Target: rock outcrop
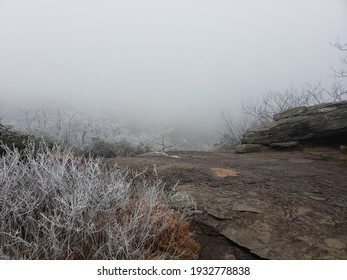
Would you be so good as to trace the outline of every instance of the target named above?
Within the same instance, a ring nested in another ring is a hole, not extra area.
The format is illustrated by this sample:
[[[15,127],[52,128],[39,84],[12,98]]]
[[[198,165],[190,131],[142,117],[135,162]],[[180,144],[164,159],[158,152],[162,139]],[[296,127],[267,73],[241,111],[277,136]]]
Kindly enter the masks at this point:
[[[298,144],[305,143],[336,145],[347,144],[347,101],[342,102],[321,104],[316,106],[294,108],[286,110],[274,115],[274,120],[266,125],[254,128],[248,130],[242,139],[242,144],[260,144],[276,148],[284,148],[297,146]]]
[[[112,159],[105,159],[105,163],[112,165],[116,162],[120,166],[124,166],[140,171],[148,168],[147,174],[150,179],[154,171],[150,167],[155,165],[156,170],[168,187],[175,186],[175,190],[188,195],[197,203],[197,213],[192,217],[194,224],[192,230],[200,245],[199,259],[250,259],[254,258],[277,259],[336,259],[347,260],[347,193],[346,166],[343,161],[347,156],[339,151],[328,147],[305,147],[300,151],[285,153],[272,151],[250,154],[199,152],[179,152],[180,159],[165,157],[131,157]],[[173,207],[181,208],[179,199]]]

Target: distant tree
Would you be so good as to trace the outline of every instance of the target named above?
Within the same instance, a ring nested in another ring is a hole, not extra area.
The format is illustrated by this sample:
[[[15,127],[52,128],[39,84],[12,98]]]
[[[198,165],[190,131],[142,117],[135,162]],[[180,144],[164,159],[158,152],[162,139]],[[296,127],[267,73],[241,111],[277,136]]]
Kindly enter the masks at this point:
[[[345,69],[335,70],[337,69],[332,68],[333,71],[336,78],[346,78],[347,76],[347,42],[345,43],[340,42],[340,41],[338,38],[337,41],[335,43],[331,44],[340,51],[343,52],[345,52],[345,56],[341,58],[340,59],[342,64],[345,65]]]
[[[229,112],[221,111],[220,116],[222,126],[221,131],[218,131],[219,136],[220,135],[218,143],[215,143],[215,148],[222,151],[233,150],[235,146],[241,144],[241,139],[244,134],[248,128],[254,125],[250,120],[247,115],[244,114],[240,117],[236,118]]]
[[[163,132],[158,132],[156,139],[152,142],[154,143],[157,148],[158,146],[159,151],[167,151],[172,149],[176,147],[176,143],[173,143],[172,138],[173,137],[170,137],[168,130]]]

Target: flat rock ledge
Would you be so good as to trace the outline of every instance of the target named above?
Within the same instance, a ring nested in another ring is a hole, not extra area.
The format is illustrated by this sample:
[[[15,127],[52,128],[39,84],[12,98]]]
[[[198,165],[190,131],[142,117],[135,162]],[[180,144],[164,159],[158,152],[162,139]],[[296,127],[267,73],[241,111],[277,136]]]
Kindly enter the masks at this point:
[[[246,153],[242,154],[217,152],[177,152],[179,159],[167,157],[142,157],[106,159],[105,164],[117,164],[137,170],[143,170],[154,165],[167,186],[176,186],[175,190],[185,194],[195,200],[199,211],[192,218],[194,226],[192,230],[200,245],[199,259],[296,259],[300,260],[319,259],[347,259],[347,200],[346,161],[339,160],[344,157],[347,161],[347,155],[337,150],[326,147],[305,147],[300,151],[282,152],[275,150],[251,154]],[[148,176],[152,176],[152,170],[148,168]]]
[[[347,101],[342,102],[328,103],[314,106],[293,108],[281,112],[273,116],[273,121],[262,126],[250,129],[246,132],[241,141],[243,145],[262,145],[277,149],[283,149],[297,147],[301,144],[328,145],[345,145],[347,142]],[[244,146],[236,148],[241,152],[250,150],[253,147]],[[260,148],[255,149],[259,150]]]

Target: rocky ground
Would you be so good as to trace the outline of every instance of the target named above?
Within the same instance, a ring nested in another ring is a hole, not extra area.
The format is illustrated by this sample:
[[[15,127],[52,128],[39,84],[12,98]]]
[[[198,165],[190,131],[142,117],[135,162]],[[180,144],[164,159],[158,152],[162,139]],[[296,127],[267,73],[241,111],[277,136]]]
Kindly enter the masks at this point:
[[[259,153],[244,154],[205,152],[176,152],[167,153],[178,157],[162,156],[148,156],[128,158],[106,159],[107,164],[117,164],[141,171],[148,167],[148,175],[155,164],[159,173],[168,186],[178,185],[177,189],[190,195],[197,201],[201,213],[193,217],[191,228],[200,244],[200,259],[347,259],[347,155],[331,148],[307,148],[300,151],[267,151]]]

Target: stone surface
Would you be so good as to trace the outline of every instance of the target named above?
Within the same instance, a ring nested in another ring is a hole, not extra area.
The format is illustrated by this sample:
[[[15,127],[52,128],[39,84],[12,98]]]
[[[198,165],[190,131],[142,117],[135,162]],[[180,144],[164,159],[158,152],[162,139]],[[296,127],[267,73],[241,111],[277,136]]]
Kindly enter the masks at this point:
[[[250,154],[187,152],[176,153],[181,159],[165,157],[150,157],[106,159],[106,163],[123,165],[138,170],[143,170],[148,166],[148,176],[152,176],[151,168],[155,163],[156,169],[167,187],[173,186],[178,182],[176,189],[194,198],[201,212],[195,216],[193,229],[201,246],[200,258],[209,259],[250,259],[254,258],[277,259],[347,259],[347,184],[346,177],[347,167],[342,157],[346,156],[339,151],[325,147],[317,149],[312,147],[297,151],[280,152],[276,151]],[[217,177],[212,170],[237,170],[237,176]]]
[[[270,145],[273,143],[281,143],[290,141],[309,142],[336,143],[346,143],[347,139],[347,101],[334,103],[329,103],[315,106],[294,108],[284,111],[274,116],[274,121],[263,126],[250,129],[245,134],[242,139],[242,144],[257,144]]]
[[[324,240],[324,243],[330,247],[332,248],[339,249],[346,249],[346,244],[343,242],[337,239],[333,238],[328,238]]]
[[[241,153],[239,154],[246,153],[250,153],[259,152],[263,151],[264,148],[263,145],[253,144],[240,144],[242,145],[237,145],[235,148],[236,153]]]
[[[298,107],[292,108],[282,111],[281,112],[274,115],[273,118],[276,122],[277,121],[281,119],[296,116],[301,114],[307,111],[307,107],[303,106],[302,107]]]

